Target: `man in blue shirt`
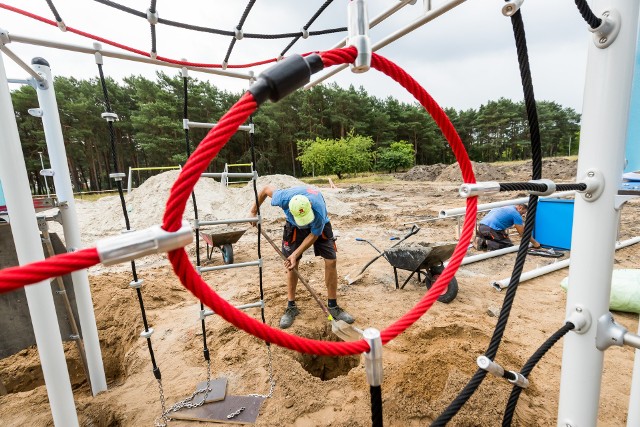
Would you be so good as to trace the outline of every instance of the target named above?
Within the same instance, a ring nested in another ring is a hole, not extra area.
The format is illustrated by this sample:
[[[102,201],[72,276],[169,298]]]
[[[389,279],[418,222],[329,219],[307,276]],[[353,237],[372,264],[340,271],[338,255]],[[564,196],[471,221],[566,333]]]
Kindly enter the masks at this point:
[[[258,195],[258,205],[254,204],[250,212],[255,218],[259,207],[267,197],[271,197],[271,205],[281,207],[286,217],[283,236],[282,251],[287,258],[284,264],[287,269],[287,290],[288,304],[284,314],[280,320],[280,327],[284,329],[290,327],[299,312],[295,302],[295,294],[298,278],[293,269],[297,267],[304,251],[313,245],[315,255],[323,257],[325,266],[325,282],[327,289],[328,309],[334,319],[352,323],[356,320],[345,311],[337,305],[337,277],[336,245],[328,215],[325,201],[321,193],[312,187],[300,186],[287,189],[278,189],[270,184],[261,189]]]
[[[477,250],[495,250],[513,246],[507,231],[511,226],[515,227],[518,233],[522,236],[524,230],[523,223],[523,216],[527,211],[527,205],[522,204],[514,206],[507,206],[494,209],[489,212],[480,222],[477,231]],[[540,244],[532,238],[530,240],[534,248],[540,248]]]

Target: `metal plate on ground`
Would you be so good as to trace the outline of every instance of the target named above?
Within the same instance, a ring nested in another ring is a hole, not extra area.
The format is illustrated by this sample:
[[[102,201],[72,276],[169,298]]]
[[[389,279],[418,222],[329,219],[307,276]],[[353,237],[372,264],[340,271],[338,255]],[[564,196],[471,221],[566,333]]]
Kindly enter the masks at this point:
[[[218,378],[210,380],[210,387],[211,391],[205,397],[204,393],[199,393],[193,400],[193,404],[200,404],[204,397],[205,403],[217,402],[225,399],[226,394],[227,382],[227,378]],[[196,390],[204,390],[206,387],[207,383],[208,382],[204,381],[197,384]]]
[[[197,408],[185,409],[179,411],[171,414],[170,418],[178,420],[185,420],[209,422],[229,423],[238,424],[251,424],[255,423],[259,414],[261,404],[265,399],[264,397],[248,396],[236,396],[228,395],[224,400],[205,404]]]

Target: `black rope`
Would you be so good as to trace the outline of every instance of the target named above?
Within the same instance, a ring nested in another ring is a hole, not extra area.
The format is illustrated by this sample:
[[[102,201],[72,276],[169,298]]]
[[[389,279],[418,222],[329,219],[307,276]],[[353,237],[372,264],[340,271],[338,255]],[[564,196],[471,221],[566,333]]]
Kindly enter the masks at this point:
[[[157,55],[157,48],[156,29],[156,25],[150,23],[151,39],[151,45],[152,43],[151,51],[152,55]],[[149,11],[152,15],[156,13],[156,0],[151,0]]]
[[[115,134],[113,121],[107,120],[110,137],[111,147],[113,173],[117,173],[118,169],[117,160],[117,155],[115,141]],[[113,113],[110,102],[105,78],[103,73],[102,64],[98,64],[99,75],[105,103],[105,108],[108,113]],[[130,224],[123,192],[121,180],[116,180],[117,187],[125,221],[126,226],[126,230],[131,230]],[[143,299],[140,287],[136,287],[136,292],[141,312],[142,319],[145,332],[149,332],[149,328]],[[159,368],[156,363],[150,336],[146,338],[155,378],[161,380],[161,373]],[[138,282],[135,261],[131,260],[131,267],[133,279],[133,283]]]
[[[305,25],[302,29],[306,31],[327,7],[331,4],[333,0],[326,0],[323,5],[322,5]],[[300,35],[295,36],[293,40],[287,45],[283,51],[281,51],[280,56],[284,56],[289,49],[301,38],[303,34],[301,31]]]
[[[500,183],[500,191],[526,191],[545,192],[548,188],[546,184],[542,183],[518,182],[514,182],[512,183]],[[577,183],[573,184],[556,184],[556,191],[569,191],[573,190],[578,191],[583,191],[587,189],[587,185],[583,183]]]
[[[53,0],[46,0],[47,3],[49,7],[55,18],[55,19],[58,23],[62,23],[63,21],[57,10],[54,5],[52,1]]]
[[[179,28],[225,36],[231,36],[235,37],[235,32],[231,31],[193,25],[165,19],[158,17],[158,23]],[[293,32],[274,34],[248,33],[243,34],[243,38],[266,39],[278,39],[289,38],[303,35],[302,31]],[[147,19],[146,13],[134,9],[114,2],[109,0],[93,0],[99,3],[145,19]],[[309,36],[323,35],[347,31],[347,27],[340,27],[317,31],[310,31]]]
[[[601,25],[602,20],[595,15],[590,8],[586,0],[574,0],[583,18],[593,30]]]
[[[254,133],[250,132],[249,136],[252,167],[252,172],[257,170]],[[263,276],[263,269],[260,264],[259,271],[259,280],[260,300],[264,302]],[[258,258],[262,260],[261,249],[261,239],[262,235],[261,230],[261,224],[260,221],[257,225],[258,235],[257,246]],[[253,179],[253,187],[255,202],[258,209],[256,214],[260,217],[260,209],[257,186],[257,180]],[[261,318],[263,323],[266,323],[265,316],[264,303],[261,306]],[[249,124],[253,127],[253,116],[249,116]],[[268,341],[267,343],[268,347],[270,344]]]
[[[511,18],[516,45],[518,59],[530,131],[532,150],[532,179],[536,180],[541,178],[542,172],[542,153],[535,99],[529,65],[524,26],[520,9]],[[521,244],[518,250],[508,289],[506,293],[495,329],[485,354],[489,359],[494,360],[506,328],[513,303],[515,297],[526,258],[528,248],[528,244]],[[434,426],[444,426],[453,418],[481,384],[487,372],[479,368],[468,383],[458,395],[431,425]],[[537,207],[538,196],[532,194],[529,199],[529,206],[527,218],[525,222],[521,241],[526,243],[530,240],[534,226]]]
[[[253,6],[256,0],[249,0],[247,5],[236,28],[239,31],[241,31],[245,21]],[[224,59],[224,63],[228,63],[229,58],[235,44],[236,40],[235,34],[231,41]]]
[[[541,345],[527,361],[520,372],[524,377],[528,377],[528,376],[536,365],[555,344],[571,330],[575,328],[574,324],[570,322],[567,322]],[[502,426],[507,427],[511,425],[512,420],[519,397],[523,389],[515,384],[510,394],[508,402],[506,406]]]
[[[383,425],[382,407],[381,386],[370,386],[371,410],[372,427],[382,427]]]

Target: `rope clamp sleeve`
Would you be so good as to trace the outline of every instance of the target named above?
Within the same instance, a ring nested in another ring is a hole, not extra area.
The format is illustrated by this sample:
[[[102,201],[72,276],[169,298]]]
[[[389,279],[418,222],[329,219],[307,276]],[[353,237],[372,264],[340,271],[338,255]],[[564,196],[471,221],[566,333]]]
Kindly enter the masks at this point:
[[[546,196],[550,195],[556,191],[556,185],[552,180],[546,179],[540,179],[538,180],[532,180],[528,181],[528,182],[536,184],[543,184],[547,186],[547,190],[545,191],[529,191],[530,195]]]
[[[500,183],[492,181],[486,181],[488,182],[468,183],[462,184],[459,190],[459,195],[464,198],[466,198],[483,195],[492,194],[500,192]]]
[[[156,25],[159,21],[159,15],[157,10],[153,12],[151,12],[151,9],[148,9],[146,14],[148,22],[152,25]]]
[[[100,52],[102,49],[102,45],[99,43],[95,42],[94,44],[93,42],[93,47],[95,50],[94,55],[96,64],[99,65],[103,65],[103,57],[101,52]]]
[[[487,356],[482,355],[477,358],[477,363],[480,368],[497,377],[501,377],[507,379],[509,382],[522,388],[527,388],[529,384],[528,379],[518,372],[510,371],[506,371],[497,363],[490,360]]]
[[[66,32],[67,30],[67,28],[64,22],[64,21],[60,20],[62,21],[56,21],[57,26],[62,32]]]
[[[525,0],[511,0],[504,4],[501,11],[504,16],[509,17],[513,16],[520,8]]]
[[[354,62],[351,66],[351,71],[355,73],[363,73],[369,70],[371,65],[372,49],[369,34],[369,23],[367,9],[365,0],[351,0],[348,4],[348,37],[347,46],[354,46],[358,52]]]
[[[106,266],[133,260],[140,257],[161,252],[168,252],[185,246],[189,244],[193,241],[193,232],[187,221],[183,221],[181,228],[174,232],[169,232],[162,229],[160,224],[146,229],[104,239],[97,242],[96,248],[101,262]]]
[[[381,339],[380,331],[374,328],[367,328],[362,333],[364,341],[367,341],[370,350],[364,353],[366,374],[369,385],[373,387],[381,386],[383,379],[382,351],[383,347]]]
[[[312,54],[305,57],[298,55],[292,55],[280,61],[260,74],[255,82],[248,90],[253,96],[256,102],[260,105],[268,99],[273,102],[277,102],[304,85],[309,83],[311,75],[323,69],[324,65],[320,56],[316,54]]]

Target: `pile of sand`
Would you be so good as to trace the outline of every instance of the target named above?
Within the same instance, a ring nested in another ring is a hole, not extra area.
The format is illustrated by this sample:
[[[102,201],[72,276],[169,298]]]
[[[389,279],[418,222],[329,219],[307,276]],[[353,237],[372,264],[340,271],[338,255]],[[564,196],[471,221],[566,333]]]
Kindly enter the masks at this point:
[[[254,201],[253,183],[249,183],[242,188],[224,187],[212,178],[202,178],[197,183],[195,191],[199,220],[217,220],[249,217],[249,211]],[[131,228],[138,230],[162,223],[162,219],[171,187],[180,171],[168,171],[150,178],[125,197]],[[77,201],[77,209],[81,232],[85,244],[90,244],[96,240],[107,236],[119,234],[126,227],[119,196],[109,196],[93,202]],[[284,188],[306,184],[292,176],[284,175],[267,175],[258,179],[258,189],[270,184],[278,188]],[[341,201],[328,191],[323,194],[327,203],[328,212],[333,215],[347,215],[351,213],[350,205]],[[261,214],[266,221],[282,218],[282,209],[273,206],[267,201],[261,206]],[[190,221],[195,217],[191,198],[187,204],[183,218]]]
[[[527,181],[531,179],[532,173],[532,160],[502,163],[491,163],[471,162],[477,181],[498,181],[502,182]],[[409,181],[428,181],[461,182],[462,178],[458,163],[448,165],[439,164],[429,165],[418,165],[404,174],[399,174],[397,178]],[[549,179],[560,182],[573,182],[576,176],[577,160],[567,158],[558,157],[543,159],[543,178]]]

